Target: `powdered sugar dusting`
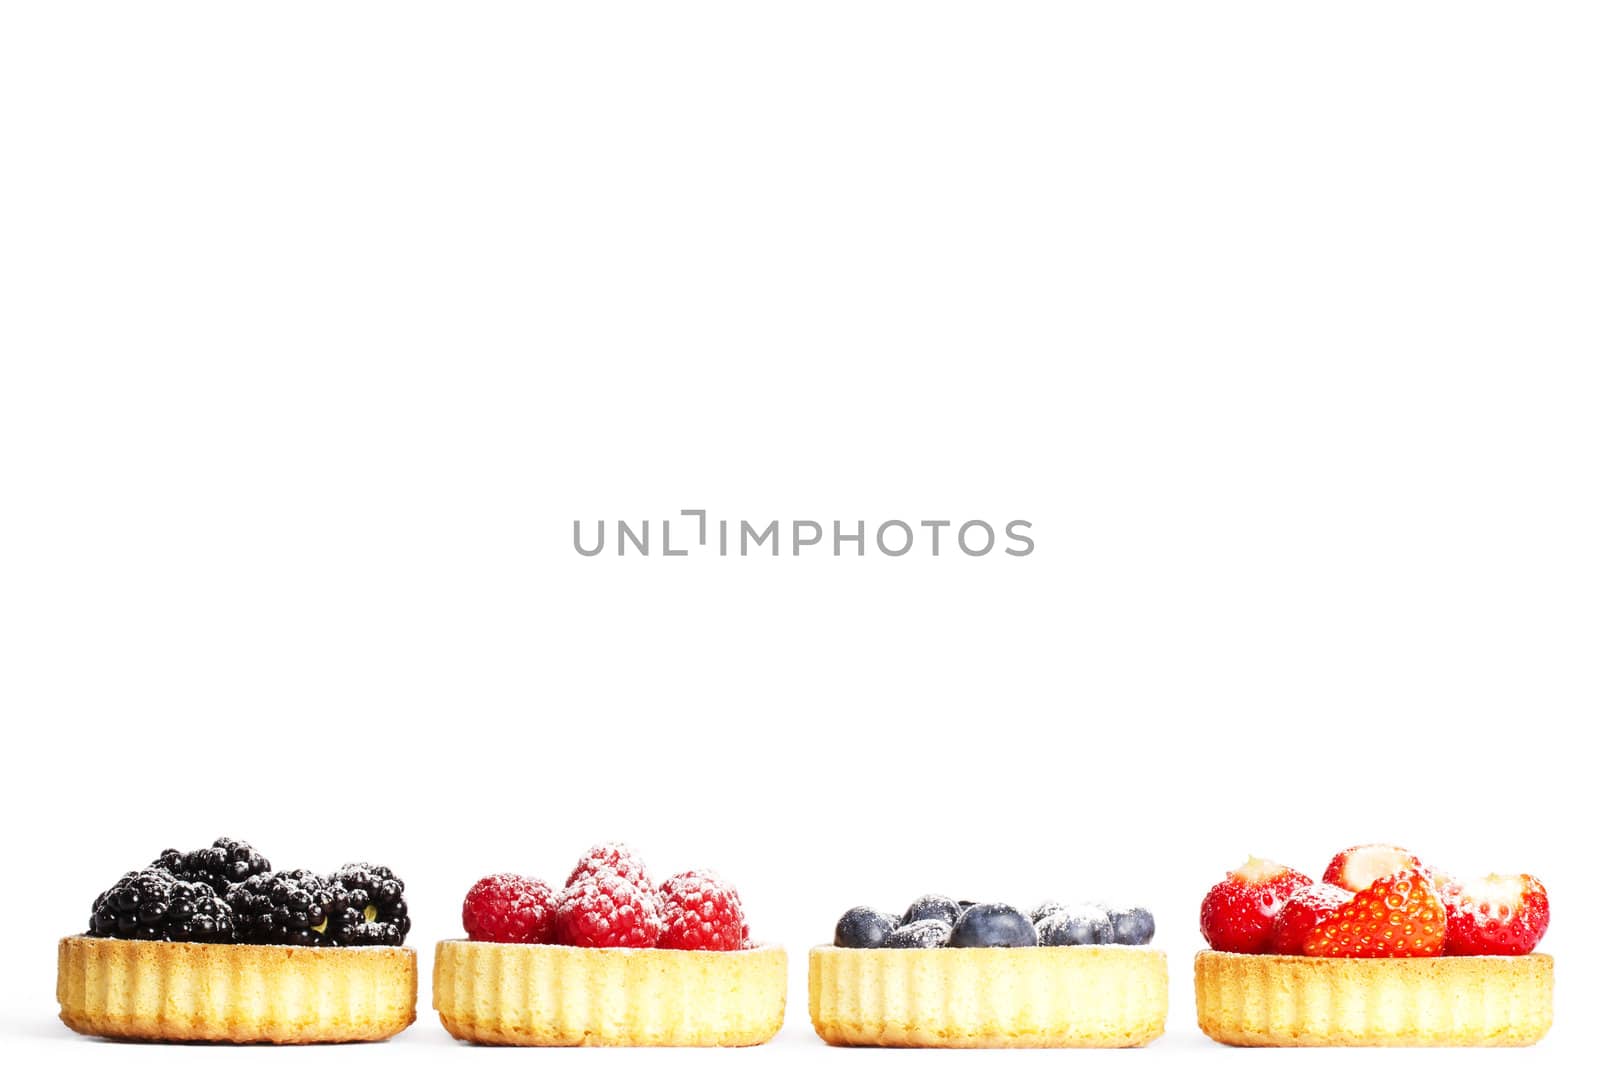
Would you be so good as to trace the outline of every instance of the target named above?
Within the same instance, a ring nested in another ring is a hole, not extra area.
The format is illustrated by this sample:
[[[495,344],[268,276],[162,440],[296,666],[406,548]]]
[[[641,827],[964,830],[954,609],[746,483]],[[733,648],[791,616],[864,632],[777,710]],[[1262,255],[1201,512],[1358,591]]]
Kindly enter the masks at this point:
[[[607,875],[619,876],[642,888],[654,888],[644,863],[628,845],[620,842],[610,842],[591,847],[580,859],[566,881],[567,886],[586,878]]]
[[[561,943],[579,947],[653,947],[660,938],[663,927],[657,898],[654,890],[644,889],[616,872],[601,872],[578,880],[564,890],[558,903],[556,929]]]
[[[713,872],[686,871],[669,878],[659,889],[665,928],[660,945],[665,948],[731,951],[742,947],[749,936],[737,890]]]
[[[507,890],[523,881],[542,884],[519,876],[494,876],[480,881],[464,905],[464,922],[472,939],[549,943],[580,948],[660,948],[735,951],[754,946],[736,887],[716,872],[702,868],[686,870],[655,887],[641,857],[625,843],[609,842],[589,848],[575,865],[553,903],[554,921],[546,934],[530,922],[505,923],[511,928],[492,936],[466,916],[491,882],[498,897],[479,910],[497,920],[527,905],[522,894]]]

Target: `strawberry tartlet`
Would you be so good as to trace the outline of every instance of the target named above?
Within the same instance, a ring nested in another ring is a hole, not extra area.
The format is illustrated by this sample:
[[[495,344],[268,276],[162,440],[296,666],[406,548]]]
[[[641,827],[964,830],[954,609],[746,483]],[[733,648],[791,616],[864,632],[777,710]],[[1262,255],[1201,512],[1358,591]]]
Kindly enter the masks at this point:
[[[1363,845],[1341,851],[1330,861],[1320,882],[1279,863],[1253,858],[1212,887],[1201,904],[1201,931],[1211,948],[1196,956],[1195,983],[1200,1029],[1223,1044],[1260,1046],[1473,1046],[1534,1044],[1548,1032],[1552,1020],[1553,959],[1533,951],[1548,928],[1550,913],[1546,888],[1533,875],[1494,875],[1463,881],[1432,867],[1408,850],[1391,845]]]
[[[462,905],[467,939],[440,941],[433,970],[434,1005],[446,1030],[459,1039],[490,1045],[734,1046],[766,1043],[783,1025],[787,959],[782,948],[752,943],[739,894],[728,882],[705,870],[686,870],[656,885],[635,853],[623,844],[592,847],[579,861],[559,891],[539,879],[515,874],[490,875],[473,884]]]

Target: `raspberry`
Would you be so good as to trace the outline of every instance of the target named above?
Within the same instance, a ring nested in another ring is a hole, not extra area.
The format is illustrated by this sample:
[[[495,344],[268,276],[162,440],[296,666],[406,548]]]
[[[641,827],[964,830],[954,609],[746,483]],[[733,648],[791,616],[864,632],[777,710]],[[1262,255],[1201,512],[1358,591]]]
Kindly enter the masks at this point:
[[[556,925],[559,943],[570,946],[599,948],[614,947],[647,948],[656,946],[663,930],[655,892],[638,886],[617,874],[581,878],[564,890],[558,903]]]
[[[642,861],[627,845],[620,843],[610,843],[593,846],[585,853],[564,884],[569,887],[580,880],[594,877],[617,876],[644,891],[651,892],[654,888]]]
[[[519,943],[549,943],[554,932],[556,913],[555,892],[543,881],[514,874],[496,874],[481,879],[467,892],[462,909],[462,922],[470,940]]]
[[[660,891],[664,929],[657,947],[673,949],[728,951],[741,949],[748,937],[738,891],[712,873],[690,871],[676,875],[663,884]]]

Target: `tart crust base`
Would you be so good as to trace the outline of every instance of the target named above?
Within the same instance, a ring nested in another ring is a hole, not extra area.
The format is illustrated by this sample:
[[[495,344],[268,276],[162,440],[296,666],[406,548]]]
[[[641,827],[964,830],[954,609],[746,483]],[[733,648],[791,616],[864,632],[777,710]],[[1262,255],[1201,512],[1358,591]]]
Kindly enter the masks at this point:
[[[849,949],[821,946],[811,949],[809,976],[811,1018],[816,1031],[828,1044],[903,1047],[1141,1047],[1162,1034],[1168,1009],[1166,954],[1154,949],[1120,946],[951,949]]]
[[[59,942],[57,995],[62,1022],[79,1033],[105,1037],[167,1041],[302,1043],[372,1041],[398,1034],[415,1020],[417,967],[414,949],[397,947],[319,948],[146,941],[69,936]]]
[[[1553,960],[1549,955],[1366,959],[1255,955],[1200,951],[1195,959],[1195,988],[1200,1029],[1219,1043],[1249,1046],[1525,1046],[1537,1042],[1552,1026]]]
[[[768,1042],[783,1025],[787,983],[787,956],[782,948],[765,946],[732,952],[647,949],[589,949],[558,946],[446,940],[438,943],[433,970],[433,1004],[445,1029],[458,1039],[489,1045],[560,1046],[744,1046]]]

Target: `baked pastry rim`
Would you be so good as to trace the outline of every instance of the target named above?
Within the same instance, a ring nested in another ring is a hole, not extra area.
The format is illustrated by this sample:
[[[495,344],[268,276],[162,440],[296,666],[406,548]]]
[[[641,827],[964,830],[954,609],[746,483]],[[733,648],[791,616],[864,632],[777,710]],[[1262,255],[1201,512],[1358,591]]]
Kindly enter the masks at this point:
[[[187,942],[98,937],[80,934],[63,937],[58,942],[57,998],[62,1022],[72,1030],[93,1036],[167,1042],[250,1043],[336,1043],[382,1040],[404,1030],[416,1020],[417,950],[404,946],[304,946]],[[337,993],[306,1002],[303,994],[307,981]],[[283,993],[286,987],[301,995],[298,1000]]]
[[[1205,949],[1195,954],[1194,971],[1197,1024],[1207,1036],[1226,1045],[1278,1047],[1475,1047],[1531,1045],[1542,1039],[1553,1023],[1554,958],[1548,954],[1405,957],[1327,957],[1234,953]]]
[[[433,1006],[445,1030],[458,1039],[488,1045],[656,1047],[750,1046],[768,1042],[782,1027],[787,1004],[788,953],[781,945],[758,943],[750,947],[727,951],[649,948],[605,948],[456,939],[439,940],[434,957]],[[475,965],[496,969],[492,977],[482,975]],[[684,988],[696,989],[699,996],[683,997]],[[509,983],[501,967],[513,968]]]
[[[1113,945],[992,948],[862,949],[817,944],[810,952],[810,1011],[814,1030],[829,1044],[848,1046],[1010,1048],[1130,1047],[1146,1045],[1164,1033],[1169,1004],[1167,952],[1152,946]],[[996,985],[1003,989],[1020,961],[1030,965],[1035,982],[1041,972],[1084,981],[1098,967],[1114,967],[1120,959],[1131,967],[1111,974],[1138,985],[1122,985],[1123,994],[1086,1006],[1081,1002],[1044,1002],[1028,997],[981,1006],[975,1016],[971,998]]]

